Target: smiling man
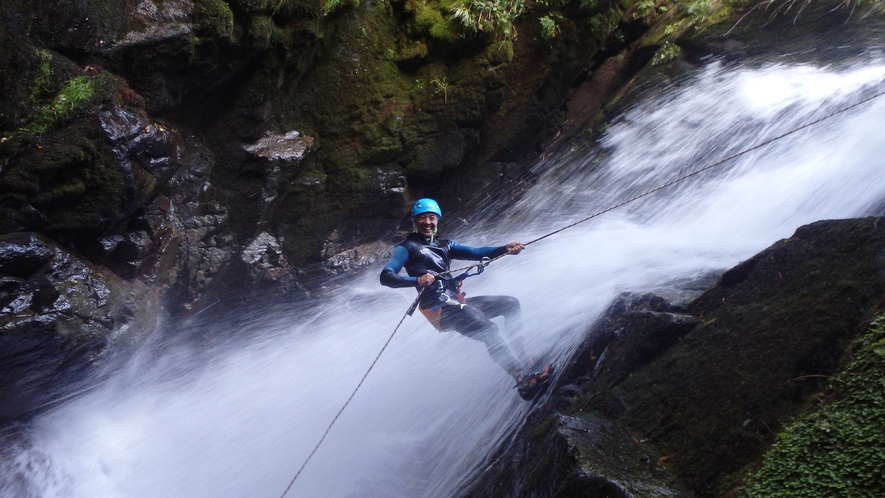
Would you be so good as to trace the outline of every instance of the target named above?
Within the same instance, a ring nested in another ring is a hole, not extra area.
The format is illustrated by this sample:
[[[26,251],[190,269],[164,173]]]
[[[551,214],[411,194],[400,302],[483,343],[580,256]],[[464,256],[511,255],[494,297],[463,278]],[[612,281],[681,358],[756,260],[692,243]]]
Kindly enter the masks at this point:
[[[434,327],[441,331],[456,331],[465,336],[483,342],[492,358],[516,380],[520,396],[531,400],[549,380],[554,366],[549,364],[539,372],[527,372],[528,365],[518,339],[521,331],[520,304],[516,298],[508,296],[482,296],[465,298],[461,291],[462,279],[451,277],[448,273],[453,259],[478,261],[485,257],[493,259],[505,254],[519,254],[526,246],[521,242],[512,242],[504,246],[476,248],[462,245],[454,241],[437,237],[438,225],[443,213],[435,200],[425,198],[417,201],[413,206],[411,213],[415,231],[396,247],[394,253],[381,272],[380,283],[393,288],[414,287],[420,292],[418,307]],[[509,344],[502,336],[498,327],[491,319],[502,315],[510,335],[515,339]],[[408,276],[399,275],[404,267]]]

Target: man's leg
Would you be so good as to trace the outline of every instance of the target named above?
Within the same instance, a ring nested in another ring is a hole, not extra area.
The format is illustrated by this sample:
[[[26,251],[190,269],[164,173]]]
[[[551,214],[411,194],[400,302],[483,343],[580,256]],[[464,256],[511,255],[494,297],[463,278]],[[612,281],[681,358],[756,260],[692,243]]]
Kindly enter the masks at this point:
[[[519,374],[513,375],[516,381],[519,394],[523,399],[530,400],[534,399],[548,384],[555,368],[553,364],[548,364],[536,372],[532,371],[538,366],[526,364],[521,332],[522,325],[521,320],[521,313],[519,301],[515,298],[507,296],[480,296],[467,299],[467,304],[475,307],[488,319],[500,316],[504,316],[511,342],[511,346],[520,354],[521,365]],[[524,373],[520,370],[527,369]],[[499,334],[497,339],[501,340]]]
[[[440,320],[441,325],[444,330],[454,330],[470,338],[483,342],[493,360],[512,376],[517,377],[522,371],[522,366],[500,334],[497,325],[491,321],[478,309],[468,305],[445,305],[442,309]]]
[[[522,364],[528,363],[528,357],[525,351],[523,335],[523,328],[521,316],[521,309],[519,301],[515,298],[510,296],[479,296],[466,299],[467,304],[476,308],[486,317],[490,319],[500,316],[504,317],[506,326],[507,336],[511,348]]]

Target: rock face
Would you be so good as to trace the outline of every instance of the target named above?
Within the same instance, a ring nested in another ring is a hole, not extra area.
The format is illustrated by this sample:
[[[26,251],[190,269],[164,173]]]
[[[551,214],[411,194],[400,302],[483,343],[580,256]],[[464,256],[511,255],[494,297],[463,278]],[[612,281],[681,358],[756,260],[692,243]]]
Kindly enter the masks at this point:
[[[0,420],[9,420],[39,408],[93,381],[94,374],[116,353],[124,352],[153,330],[159,307],[157,298],[139,281],[127,282],[109,272],[84,263],[49,240],[38,235],[21,233],[0,237],[0,337]]]
[[[802,411],[805,402],[827,386],[826,377],[837,371],[848,343],[866,330],[867,323],[885,305],[885,219],[879,218],[819,222],[799,228],[794,234],[723,274],[714,286],[684,306],[672,306],[665,299],[647,294],[621,296],[587,332],[586,341],[563,372],[549,400],[532,417],[515,443],[506,449],[470,496],[725,496],[750,464],[759,459],[781,429]],[[544,467],[526,477],[525,468]],[[611,467],[612,460],[624,465]]]
[[[53,2],[12,0],[0,6],[0,40],[7,49],[0,57],[0,134],[2,233],[35,229],[56,238],[56,232],[86,229],[96,238],[118,234],[158,196],[174,197],[169,181],[187,162],[184,148],[197,147],[211,152],[204,173],[214,191],[201,193],[226,210],[224,251],[235,254],[263,231],[278,239],[287,259],[297,266],[319,263],[331,238],[346,251],[393,233],[404,219],[404,205],[427,192],[451,202],[450,214],[470,211],[474,198],[506,194],[520,177],[513,162],[532,151],[575,81],[594,69],[601,42],[607,40],[612,50],[636,39],[650,20],[625,12],[632,8],[604,2],[556,13],[564,28],[544,39],[535,11],[506,21],[508,28],[491,19],[486,29],[453,19],[448,5],[405,1],[352,3],[310,1],[195,0],[118,2],[103,0],[75,0],[60,8]],[[628,71],[629,57],[619,54],[619,70],[606,69],[608,82],[594,97],[594,112]],[[626,35],[615,33],[621,16],[624,26],[635,25]]]
[[[238,303],[255,293],[271,299],[304,287],[305,266],[325,276],[376,263],[390,252],[386,242],[405,220],[404,205],[425,193],[452,200],[450,214],[471,209],[473,193],[498,195],[520,176],[514,160],[531,151],[576,78],[590,71],[602,39],[620,47],[635,39],[642,28],[623,36],[613,33],[629,7],[601,2],[558,15],[566,29],[542,42],[537,13],[474,26],[454,20],[449,4],[405,1],[344,3],[309,0],[143,0],[119,2],[107,0],[39,1],[11,0],[0,3],[0,230],[13,241],[42,234],[40,240],[73,264],[122,279],[126,286],[148,285],[172,317],[184,317],[221,302]],[[32,288],[30,300],[9,298],[9,316],[43,304],[67,284],[63,272],[49,272],[39,286],[14,273],[0,273],[10,294]],[[38,319],[15,318],[16,330],[52,328],[49,313]],[[41,348],[49,364],[72,361],[68,354],[48,346]],[[106,336],[95,344],[111,344],[121,322],[104,320]],[[24,366],[8,371],[10,386],[31,375]],[[627,15],[623,23],[643,28],[647,19]],[[600,96],[610,94],[622,72],[615,75]],[[20,242],[0,242],[0,250],[14,251]],[[512,23],[517,22],[521,37],[512,37]],[[45,371],[35,367],[34,378],[45,378]],[[151,320],[141,316],[133,309],[132,321]]]

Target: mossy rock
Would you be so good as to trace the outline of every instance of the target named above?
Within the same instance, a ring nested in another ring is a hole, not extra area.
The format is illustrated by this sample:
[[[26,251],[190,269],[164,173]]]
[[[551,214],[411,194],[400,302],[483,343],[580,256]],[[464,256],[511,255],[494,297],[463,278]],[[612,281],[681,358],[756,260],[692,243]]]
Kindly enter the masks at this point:
[[[738,495],[744,498],[813,498],[825,496],[848,496],[860,498],[872,498],[881,496],[885,478],[885,441],[882,437],[885,423],[885,316],[880,315],[873,321],[867,334],[856,340],[849,351],[847,365],[830,378],[829,388],[811,404],[809,413],[787,427],[764,457],[761,467],[751,472],[749,482]]]
[[[879,218],[824,221],[801,227],[791,236],[725,273],[717,285],[689,305],[686,310],[705,324],[688,334],[655,361],[629,377],[613,391],[627,409],[622,419],[664,452],[678,455],[669,464],[692,488],[703,494],[717,494],[730,476],[761,455],[771,442],[772,433],[798,413],[807,399],[825,385],[820,375],[833,375],[848,344],[862,332],[873,311],[881,306],[885,288],[882,254],[885,249],[885,231]]]
[[[78,75],[69,79],[58,94],[34,112],[27,126],[15,132],[0,145],[0,156],[7,166],[0,176],[0,232],[31,230],[69,233],[84,230],[90,234],[105,231],[124,221],[141,207],[153,194],[158,185],[168,180],[178,167],[176,134],[144,119],[138,107],[122,111],[124,102],[136,105],[140,100],[123,82],[109,73],[103,72],[92,76]],[[72,88],[75,84],[80,86],[88,84],[88,91],[75,98]]]
[[[235,20],[234,15],[228,3],[223,0],[196,0],[194,6],[193,20],[198,34],[202,36],[208,36],[220,40],[234,42],[234,36]]]
[[[650,473],[672,476],[656,491],[681,496],[732,496],[749,469],[754,469],[779,433],[812,405],[817,413],[778,438],[782,441],[756,476],[759,482],[748,487],[749,496],[874,496],[881,489],[883,402],[882,383],[885,348],[885,319],[879,319],[866,337],[869,321],[885,304],[885,218],[821,221],[799,228],[795,234],[724,273],[714,286],[676,312],[671,304],[650,294],[616,302],[598,325],[588,329],[586,341],[563,370],[549,402],[540,409],[580,420],[599,418],[630,435],[620,439],[638,444],[651,460]],[[562,453],[562,441],[556,441],[555,432],[563,433],[563,427],[533,418],[477,484],[473,496],[622,496],[615,492],[599,492],[593,484],[568,477],[591,475],[596,467],[639,469],[645,462],[632,456],[634,450],[579,443],[581,423],[575,426],[568,458],[558,458],[555,464],[543,459]],[[543,463],[553,483],[538,479],[536,487],[527,486],[522,469],[531,462]],[[526,450],[538,442],[548,445],[546,452],[536,447],[530,455]],[[654,496],[649,489],[624,496]],[[569,485],[569,494],[550,491]],[[586,437],[590,444],[596,436],[593,428]],[[789,494],[805,486],[808,494]],[[844,358],[854,358],[847,368],[842,366]]]
[[[3,212],[3,232],[18,231],[22,229],[59,230],[99,230],[109,228],[129,214],[119,212],[125,184],[124,177],[110,150],[103,142],[100,132],[84,122],[80,127],[69,127],[62,131],[43,138],[38,148],[17,154],[6,174],[0,179],[0,208]]]

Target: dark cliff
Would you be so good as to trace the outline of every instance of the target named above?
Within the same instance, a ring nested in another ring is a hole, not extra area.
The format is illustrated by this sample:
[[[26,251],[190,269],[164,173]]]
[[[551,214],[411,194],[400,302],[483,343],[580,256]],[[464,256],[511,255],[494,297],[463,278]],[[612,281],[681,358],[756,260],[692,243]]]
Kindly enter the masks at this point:
[[[469,496],[624,496],[731,496],[779,434],[833,384],[831,379],[852,359],[847,346],[867,331],[870,321],[885,309],[885,218],[821,221],[798,229],[795,234],[724,273],[712,288],[685,305],[675,305],[661,297],[645,294],[621,296],[587,332],[584,344],[564,371],[552,393],[532,417],[514,443],[497,457],[497,462]],[[864,423],[878,428],[883,412],[869,411]],[[882,365],[873,364],[868,374],[873,379]],[[879,443],[868,441],[874,452]]]

